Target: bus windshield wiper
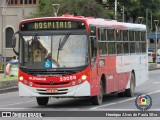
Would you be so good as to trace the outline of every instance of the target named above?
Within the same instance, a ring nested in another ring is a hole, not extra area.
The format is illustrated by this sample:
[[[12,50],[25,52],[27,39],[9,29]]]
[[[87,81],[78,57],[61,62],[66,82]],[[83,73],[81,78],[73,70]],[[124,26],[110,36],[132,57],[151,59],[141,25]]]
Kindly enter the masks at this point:
[[[58,61],[59,55],[59,51],[62,50],[63,47],[67,41],[70,35],[70,32],[68,32],[65,36],[61,42],[61,38],[60,38],[58,50],[57,57],[57,63]]]
[[[70,32],[68,32],[63,39],[62,42],[60,40],[59,48],[57,49],[62,50],[63,47],[67,41],[70,35]]]

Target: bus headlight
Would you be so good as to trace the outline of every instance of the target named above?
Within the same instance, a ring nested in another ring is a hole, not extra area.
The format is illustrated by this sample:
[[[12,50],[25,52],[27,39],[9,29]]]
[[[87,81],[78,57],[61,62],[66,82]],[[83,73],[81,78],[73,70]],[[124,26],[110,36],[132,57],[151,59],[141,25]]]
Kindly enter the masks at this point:
[[[21,77],[20,75],[19,80],[23,81],[23,79],[24,79],[22,75]]]
[[[83,81],[87,79],[87,76],[86,75],[82,75],[81,79],[83,80]]]

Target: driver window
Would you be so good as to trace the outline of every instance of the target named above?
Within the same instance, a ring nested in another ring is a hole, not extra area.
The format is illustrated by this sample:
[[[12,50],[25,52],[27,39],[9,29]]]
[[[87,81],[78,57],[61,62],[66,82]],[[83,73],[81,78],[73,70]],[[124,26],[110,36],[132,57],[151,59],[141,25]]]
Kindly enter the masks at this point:
[[[93,68],[95,64],[96,61],[97,51],[96,45],[97,46],[96,42],[97,44],[96,37],[90,37],[90,44],[91,58],[91,67]]]

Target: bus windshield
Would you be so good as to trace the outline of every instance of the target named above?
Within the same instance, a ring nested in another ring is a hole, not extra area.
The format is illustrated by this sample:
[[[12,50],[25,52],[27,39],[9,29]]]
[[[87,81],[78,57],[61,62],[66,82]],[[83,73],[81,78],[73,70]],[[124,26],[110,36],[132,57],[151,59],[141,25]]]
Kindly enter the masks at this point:
[[[42,36],[38,35],[28,36],[30,35],[25,36],[21,36],[21,40],[20,47],[21,45],[20,57],[21,55],[20,61],[20,65],[26,68],[32,69],[36,69],[61,68],[70,67],[68,68],[84,66],[88,64],[88,50],[87,35],[83,34],[84,35],[76,35],[66,34],[64,35],[56,35]]]

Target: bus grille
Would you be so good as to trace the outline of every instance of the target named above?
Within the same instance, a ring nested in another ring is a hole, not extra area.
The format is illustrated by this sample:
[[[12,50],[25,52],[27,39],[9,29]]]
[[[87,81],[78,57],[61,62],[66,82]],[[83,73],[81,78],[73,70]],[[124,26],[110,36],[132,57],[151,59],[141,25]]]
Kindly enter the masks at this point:
[[[46,92],[48,91],[45,89],[37,89],[37,92],[42,95],[60,95],[67,94],[68,90],[69,89],[57,89],[59,90],[55,93]]]
[[[62,82],[60,83],[55,83],[51,86],[56,85],[66,85],[70,83],[71,82]],[[52,85],[49,83],[42,83],[34,82],[35,84],[40,85]]]

